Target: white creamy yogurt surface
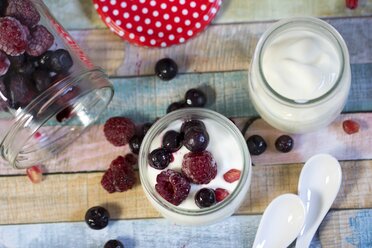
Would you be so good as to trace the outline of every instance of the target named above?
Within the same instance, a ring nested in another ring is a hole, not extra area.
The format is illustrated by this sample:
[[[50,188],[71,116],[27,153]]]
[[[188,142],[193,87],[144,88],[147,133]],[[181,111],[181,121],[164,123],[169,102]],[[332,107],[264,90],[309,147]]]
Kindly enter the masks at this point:
[[[177,207],[185,209],[199,209],[195,203],[194,198],[197,191],[202,188],[206,187],[214,189],[219,188],[224,188],[231,194],[237,186],[239,181],[231,183],[226,182],[223,178],[223,174],[232,169],[243,170],[243,155],[240,147],[238,143],[225,127],[216,121],[209,119],[202,119],[205,125],[210,139],[209,144],[206,150],[212,154],[217,164],[217,176],[209,184],[201,185],[191,184],[191,189],[187,198]],[[162,139],[165,133],[170,130],[174,130],[179,132],[183,121],[179,120],[169,125],[164,131],[153,140],[150,147],[150,151],[161,147]],[[182,148],[173,154],[175,160],[164,170],[171,169],[181,172],[183,156],[190,152],[184,145]],[[154,169],[149,164],[147,167],[147,173],[150,185],[155,188],[157,175],[161,173],[161,170]]]
[[[330,90],[335,83],[340,72],[340,59],[335,47],[324,37],[321,34],[312,32],[305,29],[290,29],[277,34],[267,45],[263,52],[262,61],[262,70],[266,80],[273,90],[284,97],[299,102],[303,102],[320,97]]]

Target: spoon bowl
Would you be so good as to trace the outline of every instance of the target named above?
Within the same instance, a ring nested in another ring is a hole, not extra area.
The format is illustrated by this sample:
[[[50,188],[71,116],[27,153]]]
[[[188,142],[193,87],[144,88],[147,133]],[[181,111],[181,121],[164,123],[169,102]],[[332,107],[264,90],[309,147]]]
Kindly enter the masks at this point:
[[[291,244],[300,232],[305,222],[305,209],[301,199],[297,195],[291,194],[283,194],[274,199],[265,210],[258,228],[253,246],[255,248],[286,248]]]
[[[296,248],[308,248],[314,235],[319,226],[330,208],[336,197],[340,188],[342,179],[342,171],[339,163],[333,156],[326,154],[319,154],[310,158],[305,164],[301,172],[299,180],[298,191],[299,196],[303,202],[306,210],[306,219],[305,224],[296,242]]]

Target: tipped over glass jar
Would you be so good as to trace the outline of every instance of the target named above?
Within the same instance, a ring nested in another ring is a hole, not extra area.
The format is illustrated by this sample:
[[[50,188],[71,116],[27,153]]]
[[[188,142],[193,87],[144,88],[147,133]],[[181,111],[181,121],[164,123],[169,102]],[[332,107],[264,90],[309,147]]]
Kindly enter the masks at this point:
[[[113,94],[113,87],[103,70],[93,65],[89,59],[64,29],[54,18],[41,0],[10,0],[1,2],[0,11],[0,150],[1,158],[8,164],[16,168],[25,168],[45,160],[55,155],[72,142],[97,119],[111,101]]]
[[[346,102],[351,82],[351,73],[348,49],[341,35],[330,24],[315,18],[308,17],[304,18],[292,18],[279,21],[269,28],[262,36],[257,45],[252,62],[249,77],[249,94],[255,108],[264,120],[277,129],[292,133],[300,133],[309,132],[328,125],[340,114]]]

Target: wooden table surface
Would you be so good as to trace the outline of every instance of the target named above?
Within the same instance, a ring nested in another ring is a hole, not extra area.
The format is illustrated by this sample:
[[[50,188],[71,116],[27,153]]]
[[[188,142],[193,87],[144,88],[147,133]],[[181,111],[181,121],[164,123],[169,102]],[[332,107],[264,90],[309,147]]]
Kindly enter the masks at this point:
[[[278,195],[288,192],[297,193],[298,177],[305,158],[287,164],[285,159],[279,164],[258,164],[253,167],[252,183],[246,199],[236,215],[214,225],[203,227],[183,227],[174,225],[163,219],[148,202],[138,181],[134,189],[123,193],[108,194],[99,184],[104,171],[115,157],[128,152],[129,148],[114,148],[104,140],[102,125],[107,118],[117,115],[132,117],[137,123],[152,121],[157,117],[163,116],[168,105],[181,99],[186,90],[192,87],[203,87],[209,97],[215,94],[215,102],[208,107],[235,119],[240,126],[250,117],[257,116],[247,93],[248,70],[256,44],[261,34],[277,19],[294,16],[315,16],[324,19],[336,28],[345,39],[351,56],[352,86],[345,112],[372,112],[372,0],[360,0],[358,8],[354,10],[346,9],[344,0],[260,0],[226,0],[219,15],[208,30],[183,45],[162,49],[149,49],[137,47],[123,41],[109,31],[100,20],[89,0],[46,0],[50,9],[97,65],[105,69],[110,76],[115,88],[115,96],[107,111],[93,128],[59,156],[44,164],[48,173],[41,184],[31,184],[23,171],[0,166],[0,247],[102,247],[108,239],[120,239],[127,247],[251,247],[262,213],[269,202]],[[362,149],[361,155],[353,157],[345,150],[336,152],[335,156],[342,161],[343,179],[342,187],[332,208],[322,223],[312,243],[312,247],[372,247],[372,157],[371,136],[361,135],[349,141],[352,149]],[[108,209],[114,221],[105,229],[98,231],[90,230],[83,221],[85,211],[93,205],[102,205]],[[172,57],[179,66],[179,75],[173,81],[163,82],[153,75],[154,63],[164,57]],[[349,116],[366,121],[365,128],[371,128],[371,114],[362,113],[342,116],[328,128],[337,128],[337,122]],[[319,135],[327,132],[320,130],[318,137],[326,137]]]

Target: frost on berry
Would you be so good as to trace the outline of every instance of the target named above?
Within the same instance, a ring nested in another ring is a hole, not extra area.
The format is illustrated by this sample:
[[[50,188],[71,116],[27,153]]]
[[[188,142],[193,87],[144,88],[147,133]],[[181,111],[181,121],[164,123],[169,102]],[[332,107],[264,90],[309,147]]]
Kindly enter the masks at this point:
[[[24,53],[26,49],[28,43],[27,38],[27,32],[22,24],[16,19],[12,17],[0,17],[0,50],[11,56],[17,56]]]
[[[36,25],[40,20],[40,15],[30,0],[8,0],[8,5],[6,10],[5,13],[6,16],[10,16],[15,18],[21,22],[23,24],[31,28],[32,27]]]
[[[198,184],[207,184],[216,177],[217,173],[217,165],[211,153],[207,151],[201,152],[191,152],[184,155],[182,165],[182,174],[193,183]]]
[[[32,56],[39,56],[43,54],[52,46],[54,42],[54,38],[52,34],[43,26],[42,25],[38,25],[32,29],[31,32],[29,41],[26,50],[27,53]]]
[[[121,117],[113,117],[109,119],[105,122],[104,129],[104,133],[107,140],[115,146],[123,146],[127,144],[128,144],[129,140],[134,136],[136,130],[135,129],[135,125],[129,118]]]
[[[32,181],[30,182],[37,184],[35,183],[40,183],[42,181],[43,177],[42,171],[40,167],[41,166],[33,166],[26,169],[26,171],[28,178]]]

